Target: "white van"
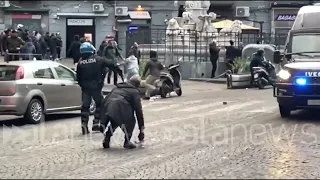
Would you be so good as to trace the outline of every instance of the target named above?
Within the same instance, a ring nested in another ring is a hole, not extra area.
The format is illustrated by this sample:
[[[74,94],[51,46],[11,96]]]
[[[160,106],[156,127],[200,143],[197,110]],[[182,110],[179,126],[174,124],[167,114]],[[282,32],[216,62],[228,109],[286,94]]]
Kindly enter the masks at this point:
[[[311,28],[320,28],[319,20],[320,14],[320,6],[318,5],[311,5],[307,6],[303,6],[298,12],[297,16],[291,29],[292,30]]]

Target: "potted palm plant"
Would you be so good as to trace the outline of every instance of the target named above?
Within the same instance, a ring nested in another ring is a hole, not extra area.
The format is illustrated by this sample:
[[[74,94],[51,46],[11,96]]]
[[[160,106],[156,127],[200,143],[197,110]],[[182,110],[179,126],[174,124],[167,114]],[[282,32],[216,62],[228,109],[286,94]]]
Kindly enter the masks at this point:
[[[247,58],[240,57],[236,58],[233,65],[232,66],[232,70],[233,74],[248,74],[250,71],[250,59],[248,58]]]
[[[233,65],[232,66],[232,73],[227,74],[227,88],[230,89],[234,88],[235,87],[242,87],[249,86],[250,84],[251,77],[250,70],[250,58],[249,58],[240,57],[236,58]]]

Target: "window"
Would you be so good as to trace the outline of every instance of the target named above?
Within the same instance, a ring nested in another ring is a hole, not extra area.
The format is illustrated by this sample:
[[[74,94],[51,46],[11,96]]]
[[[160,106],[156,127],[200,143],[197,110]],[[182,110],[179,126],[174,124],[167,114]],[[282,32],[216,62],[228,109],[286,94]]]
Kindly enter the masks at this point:
[[[320,34],[297,34],[299,35],[294,35],[292,39],[292,47],[291,49],[293,53],[300,52],[315,52],[313,53],[304,53],[313,56],[319,56],[320,54]]]
[[[50,79],[54,79],[53,73],[52,72],[50,68],[48,67],[40,67],[36,69],[33,72],[34,78],[41,78]]]
[[[75,79],[75,74],[71,71],[64,67],[60,65],[56,66],[54,68],[58,76],[58,79],[72,80],[73,82]]]
[[[18,66],[13,66],[1,65],[0,68],[0,81],[11,81],[16,79],[16,72],[18,68]]]

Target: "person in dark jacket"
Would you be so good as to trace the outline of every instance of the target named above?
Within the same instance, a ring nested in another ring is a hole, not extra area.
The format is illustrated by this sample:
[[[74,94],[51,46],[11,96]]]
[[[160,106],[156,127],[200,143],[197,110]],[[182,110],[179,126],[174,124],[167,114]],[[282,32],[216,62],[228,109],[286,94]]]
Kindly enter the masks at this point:
[[[103,51],[106,46],[108,46],[108,35],[107,37],[106,35],[105,40],[102,41],[100,45],[97,53],[99,56],[103,56]]]
[[[253,86],[254,76],[253,72],[253,67],[264,67],[264,63],[263,63],[265,59],[264,56],[264,51],[263,49],[259,49],[256,53],[254,53],[251,60],[250,64],[249,68],[250,66],[251,78],[251,86]]]
[[[11,34],[8,38],[6,42],[7,52],[10,53],[18,54],[20,51],[21,45],[22,47],[25,43],[18,35],[17,31],[13,30],[12,29]],[[9,61],[15,60],[19,60],[19,55],[9,55],[8,58]]]
[[[108,46],[105,47],[103,51],[103,55],[115,65],[117,65],[119,59],[123,59],[123,58],[119,52],[118,47],[117,49],[117,45],[114,40],[110,40],[108,43]],[[113,74],[114,85],[116,85],[118,81],[118,73],[122,78],[122,70],[121,72],[117,71],[117,72],[110,69],[109,70],[107,77],[107,81],[109,85],[110,83],[112,72]]]
[[[80,49],[81,57],[77,66],[77,80],[82,91],[82,105],[81,112],[82,134],[84,135],[89,133],[88,127],[89,115],[89,108],[91,103],[92,97],[96,104],[96,110],[94,116],[92,131],[100,131],[100,107],[102,99],[101,84],[104,84],[104,79],[102,78],[103,70],[106,67],[113,69],[119,69],[112,62],[102,57],[96,56],[94,55],[95,49],[90,43],[85,42],[81,45]]]
[[[227,47],[226,52],[225,62],[226,64],[227,70],[231,70],[235,60],[238,56],[239,54],[239,50],[234,46],[234,42],[231,40],[229,41],[230,45],[231,46]]]
[[[134,42],[134,43],[131,49],[132,49],[135,56],[138,60],[138,64],[140,64],[141,55],[141,51],[139,50],[139,46],[137,42]]]
[[[220,50],[217,46],[215,41],[211,42],[213,43],[210,43],[209,47],[210,55],[210,60],[212,64],[212,67],[211,78],[214,78],[215,77],[215,73],[217,68],[217,62],[219,58],[219,54]]]
[[[146,77],[145,76],[148,71],[150,71],[148,76],[146,78],[146,89],[145,98],[143,98],[147,100],[150,99],[151,93],[151,92],[155,90],[157,88],[154,86],[154,82],[158,79],[160,78],[161,69],[162,71],[164,68],[161,62],[159,60],[158,62],[157,52],[152,50],[150,52],[150,60],[147,62],[143,72],[142,77]]]
[[[139,141],[143,143],[144,137],[144,120],[140,94],[138,89],[140,85],[141,81],[139,76],[134,76],[130,78],[129,83],[119,83],[110,93],[103,101],[102,120],[101,119],[102,129],[103,133],[105,128],[110,121],[110,124],[104,137],[103,146],[105,148],[109,148],[110,140],[112,135],[116,128],[121,127],[121,128],[125,134],[124,148],[133,149],[137,147],[130,141],[135,126],[136,120],[135,115],[136,115],[140,132],[139,136]]]
[[[44,37],[44,40],[47,45],[46,53],[46,57],[44,58],[49,59],[50,57],[50,53],[51,55],[50,48],[51,42],[50,33],[48,32],[47,31]]]
[[[51,34],[50,39],[50,48],[51,56],[52,60],[56,60],[57,58],[57,47],[59,42],[58,41],[57,37],[53,34]]]
[[[63,41],[62,43],[62,37],[61,39],[60,33],[56,33],[57,43],[57,48],[56,49],[57,53],[57,57],[60,61],[61,59],[61,53],[62,45]]]
[[[77,64],[81,56],[80,49],[81,44],[79,35],[75,35],[74,38],[74,40],[70,45],[68,52],[68,56],[72,57],[73,59],[73,63],[76,64]]]
[[[4,35],[2,40],[2,44],[3,52],[5,53],[7,49],[7,40],[9,36],[9,32],[12,30],[8,29],[4,31]]]

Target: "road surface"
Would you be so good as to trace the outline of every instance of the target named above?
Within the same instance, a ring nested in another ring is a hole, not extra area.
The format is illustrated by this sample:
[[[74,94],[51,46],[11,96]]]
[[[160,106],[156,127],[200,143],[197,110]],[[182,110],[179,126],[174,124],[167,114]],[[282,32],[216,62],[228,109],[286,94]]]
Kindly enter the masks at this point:
[[[102,149],[102,134],[96,133],[85,136],[80,135],[80,121],[79,112],[71,112],[66,114],[48,115],[47,122],[40,125],[23,125],[20,119],[3,121],[13,117],[0,117],[2,121],[0,156],[0,178],[128,178],[288,178],[315,178],[320,177],[319,172],[319,116],[314,112],[303,111],[295,113],[291,119],[281,119],[278,112],[276,100],[272,96],[272,89],[260,90],[254,89],[226,90],[225,85],[183,81],[183,96],[151,101],[143,101],[146,125],[146,140],[145,147],[127,151],[122,148],[123,140],[123,133],[118,129],[111,142],[111,149],[106,150]],[[136,129],[134,139],[138,133]],[[228,102],[224,106],[223,102]]]

